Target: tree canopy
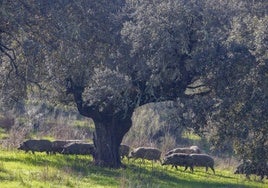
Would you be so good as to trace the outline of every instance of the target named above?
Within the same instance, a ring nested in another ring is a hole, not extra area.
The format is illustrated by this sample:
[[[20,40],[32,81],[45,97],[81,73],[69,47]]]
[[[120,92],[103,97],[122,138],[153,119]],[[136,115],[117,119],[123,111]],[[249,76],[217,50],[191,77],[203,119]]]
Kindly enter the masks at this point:
[[[16,1],[1,0],[1,17],[0,26],[1,40],[0,44],[1,60],[1,79],[0,83],[2,103],[8,104],[25,99],[29,91],[38,92],[43,97],[66,103],[74,102],[80,114],[93,119],[96,127],[94,142],[97,150],[95,158],[96,164],[113,167],[120,167],[121,163],[118,152],[118,148],[124,136],[131,128],[131,117],[136,107],[149,103],[171,100],[175,101],[180,100],[190,103],[198,120],[193,126],[197,132],[211,131],[211,140],[218,147],[224,145],[226,140],[231,140],[230,144],[234,145],[238,154],[248,158],[259,160],[267,160],[268,151],[267,130],[267,82],[268,78],[267,57],[267,30],[268,20],[267,13],[268,3],[264,1],[228,0],[170,0],[166,1],[154,0],[133,1],[107,0],[77,2],[72,0],[62,1],[40,1],[36,0]],[[262,159],[258,157],[262,152]]]

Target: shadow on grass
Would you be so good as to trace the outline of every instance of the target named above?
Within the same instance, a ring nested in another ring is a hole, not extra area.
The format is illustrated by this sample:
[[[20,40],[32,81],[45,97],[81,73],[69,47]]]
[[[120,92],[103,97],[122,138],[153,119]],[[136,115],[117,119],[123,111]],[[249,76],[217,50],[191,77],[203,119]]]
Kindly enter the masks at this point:
[[[237,183],[233,180],[237,178],[217,173],[215,175],[198,170],[196,172],[202,179],[207,178],[207,182],[201,179],[194,177],[190,171],[183,172],[183,169],[175,170],[168,170],[162,166],[156,165],[150,166],[147,162],[147,166],[138,162],[130,162],[126,163],[127,169],[111,169],[94,166],[91,156],[86,156],[64,155],[59,154],[55,155],[47,155],[44,153],[38,153],[34,155],[29,153],[27,154],[18,153],[13,155],[0,155],[0,161],[4,162],[16,162],[28,165],[39,166],[44,168],[49,167],[55,168],[63,173],[68,173],[83,179],[89,178],[94,181],[99,185],[104,186],[111,185],[116,186],[122,182],[128,187],[168,187],[203,188],[207,187],[224,188],[230,187],[235,188],[252,188],[255,186],[249,186]],[[229,179],[234,182],[234,183],[228,183],[211,181],[214,177],[214,176],[218,178]],[[0,180],[11,179],[11,176],[7,177],[0,177]]]
[[[148,186],[145,187],[149,187],[149,185],[151,185],[155,187],[177,187],[194,188],[198,187],[199,188],[205,188],[209,187],[218,188],[252,188],[255,186],[249,186],[237,183],[232,183],[216,182],[210,181],[210,179],[206,182],[196,179],[189,177],[189,179],[185,179],[186,176],[193,173],[189,172],[183,172],[183,170],[176,170],[167,172],[166,169],[151,169],[142,168],[138,166],[132,164],[127,168],[131,171],[136,173],[136,177],[132,177],[132,178],[137,180],[136,185],[143,184]],[[199,172],[198,176],[202,175],[205,176],[212,176],[209,178],[213,179],[214,174],[205,174],[207,173],[201,174]],[[221,175],[215,175],[223,178],[227,178],[236,179],[233,177],[226,176]]]

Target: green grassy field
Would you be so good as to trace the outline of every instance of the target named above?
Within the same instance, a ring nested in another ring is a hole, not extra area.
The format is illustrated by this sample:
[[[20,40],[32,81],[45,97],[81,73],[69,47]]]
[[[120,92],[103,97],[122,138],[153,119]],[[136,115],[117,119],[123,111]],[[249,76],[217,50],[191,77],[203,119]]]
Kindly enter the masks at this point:
[[[257,187],[261,188],[268,187],[268,180],[266,179],[262,182],[255,176],[251,177],[251,180],[247,180],[243,175],[234,175],[231,170],[223,170],[216,167],[216,175],[213,175],[212,171],[206,173],[204,168],[195,168],[194,174],[189,171],[183,172],[182,168],[178,170],[172,169],[170,166],[164,167],[159,164],[148,162],[143,164],[138,160],[134,162],[122,161],[127,165],[127,169],[119,169],[117,170],[93,166],[91,156],[85,156],[51,155],[47,155],[44,153],[38,153],[34,155],[30,153],[26,155],[24,152],[15,150],[13,151],[0,150],[0,188],[21,188],[25,187],[42,188],[40,187],[49,188],[67,187],[84,188],[92,187],[97,188],[105,187],[110,188],[148,188],[172,188],[176,187],[189,188],[245,188],[252,188]]]

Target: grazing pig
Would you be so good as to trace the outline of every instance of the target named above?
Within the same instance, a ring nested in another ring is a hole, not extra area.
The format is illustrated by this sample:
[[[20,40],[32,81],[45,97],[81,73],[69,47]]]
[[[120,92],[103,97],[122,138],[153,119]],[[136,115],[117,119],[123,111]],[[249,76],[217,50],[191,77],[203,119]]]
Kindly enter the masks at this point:
[[[188,156],[190,156],[193,162],[193,166],[204,167],[206,167],[206,172],[208,171],[208,167],[210,167],[215,175],[214,164],[214,159],[210,156],[206,154],[191,154]],[[186,168],[187,170],[187,167]]]
[[[186,167],[190,167],[190,168],[193,173],[193,161],[191,157],[190,158],[189,154],[183,153],[174,153],[172,154],[164,157],[162,165],[171,165],[177,169],[177,166],[183,166],[185,167],[184,171],[188,168]]]
[[[52,153],[56,154],[57,153],[62,153],[63,150],[65,145],[72,143],[74,142],[70,140],[55,140],[57,141],[53,141],[52,144]]]
[[[190,146],[190,150],[191,148],[194,154],[195,153],[200,154],[201,153],[201,149],[197,146]]]
[[[235,174],[245,174],[248,179],[251,174],[254,174],[261,177],[259,178],[262,180],[266,174],[267,179],[268,177],[268,166],[265,162],[259,163],[253,162],[249,160],[247,160],[243,162],[243,163],[239,165],[234,173]]]
[[[176,148],[169,151],[164,155],[167,156],[168,156],[174,153],[183,153],[190,154],[197,153],[201,153],[201,151],[198,146],[190,146],[192,147],[187,148],[189,147],[180,148]]]
[[[62,153],[62,154],[66,154],[83,155],[93,155],[94,157],[95,153],[95,148],[93,144],[85,143],[71,143],[66,145],[65,145],[63,150]]]
[[[129,157],[130,158],[134,158],[134,160],[138,158],[140,158],[144,160],[145,159],[155,161],[159,161],[161,162],[160,158],[161,156],[161,151],[159,149],[150,147],[139,147],[130,152]]]
[[[19,150],[23,150],[27,153],[29,151],[30,151],[34,154],[36,152],[46,152],[48,155],[52,150],[52,143],[48,140],[28,140],[24,142],[18,147]]]
[[[129,145],[121,144],[119,149],[119,153],[121,157],[122,160],[124,157],[127,157],[127,159],[130,151],[130,147],[128,146]]]

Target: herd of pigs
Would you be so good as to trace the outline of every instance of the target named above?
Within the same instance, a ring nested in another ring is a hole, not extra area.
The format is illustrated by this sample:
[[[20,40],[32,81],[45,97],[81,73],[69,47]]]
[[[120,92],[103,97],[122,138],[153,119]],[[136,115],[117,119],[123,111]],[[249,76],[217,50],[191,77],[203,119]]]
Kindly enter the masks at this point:
[[[176,168],[179,166],[185,167],[184,171],[186,171],[189,167],[192,173],[195,167],[205,167],[207,172],[209,167],[215,175],[214,164],[214,159],[210,156],[206,154],[203,154],[198,146],[194,146],[181,148],[176,148],[169,151],[162,155],[162,152],[159,149],[150,147],[140,147],[133,149],[126,145],[121,144],[119,149],[119,153],[121,158],[127,157],[128,159],[133,158],[134,160],[139,158],[143,160],[145,159],[153,161],[159,161],[163,165],[170,165]],[[95,155],[95,148],[93,144],[84,142],[79,140],[58,140],[54,141],[44,140],[31,140],[33,139],[22,142],[18,149],[27,152],[31,151],[34,155],[35,152],[45,152],[48,154],[54,154],[59,153],[63,154],[84,155]],[[245,174],[248,179],[250,174],[254,174],[260,176],[262,180],[266,176],[268,180],[268,165],[266,164],[262,165],[259,169],[255,164],[248,160],[240,165],[236,168],[235,174]],[[162,156],[164,157],[161,159]]]

